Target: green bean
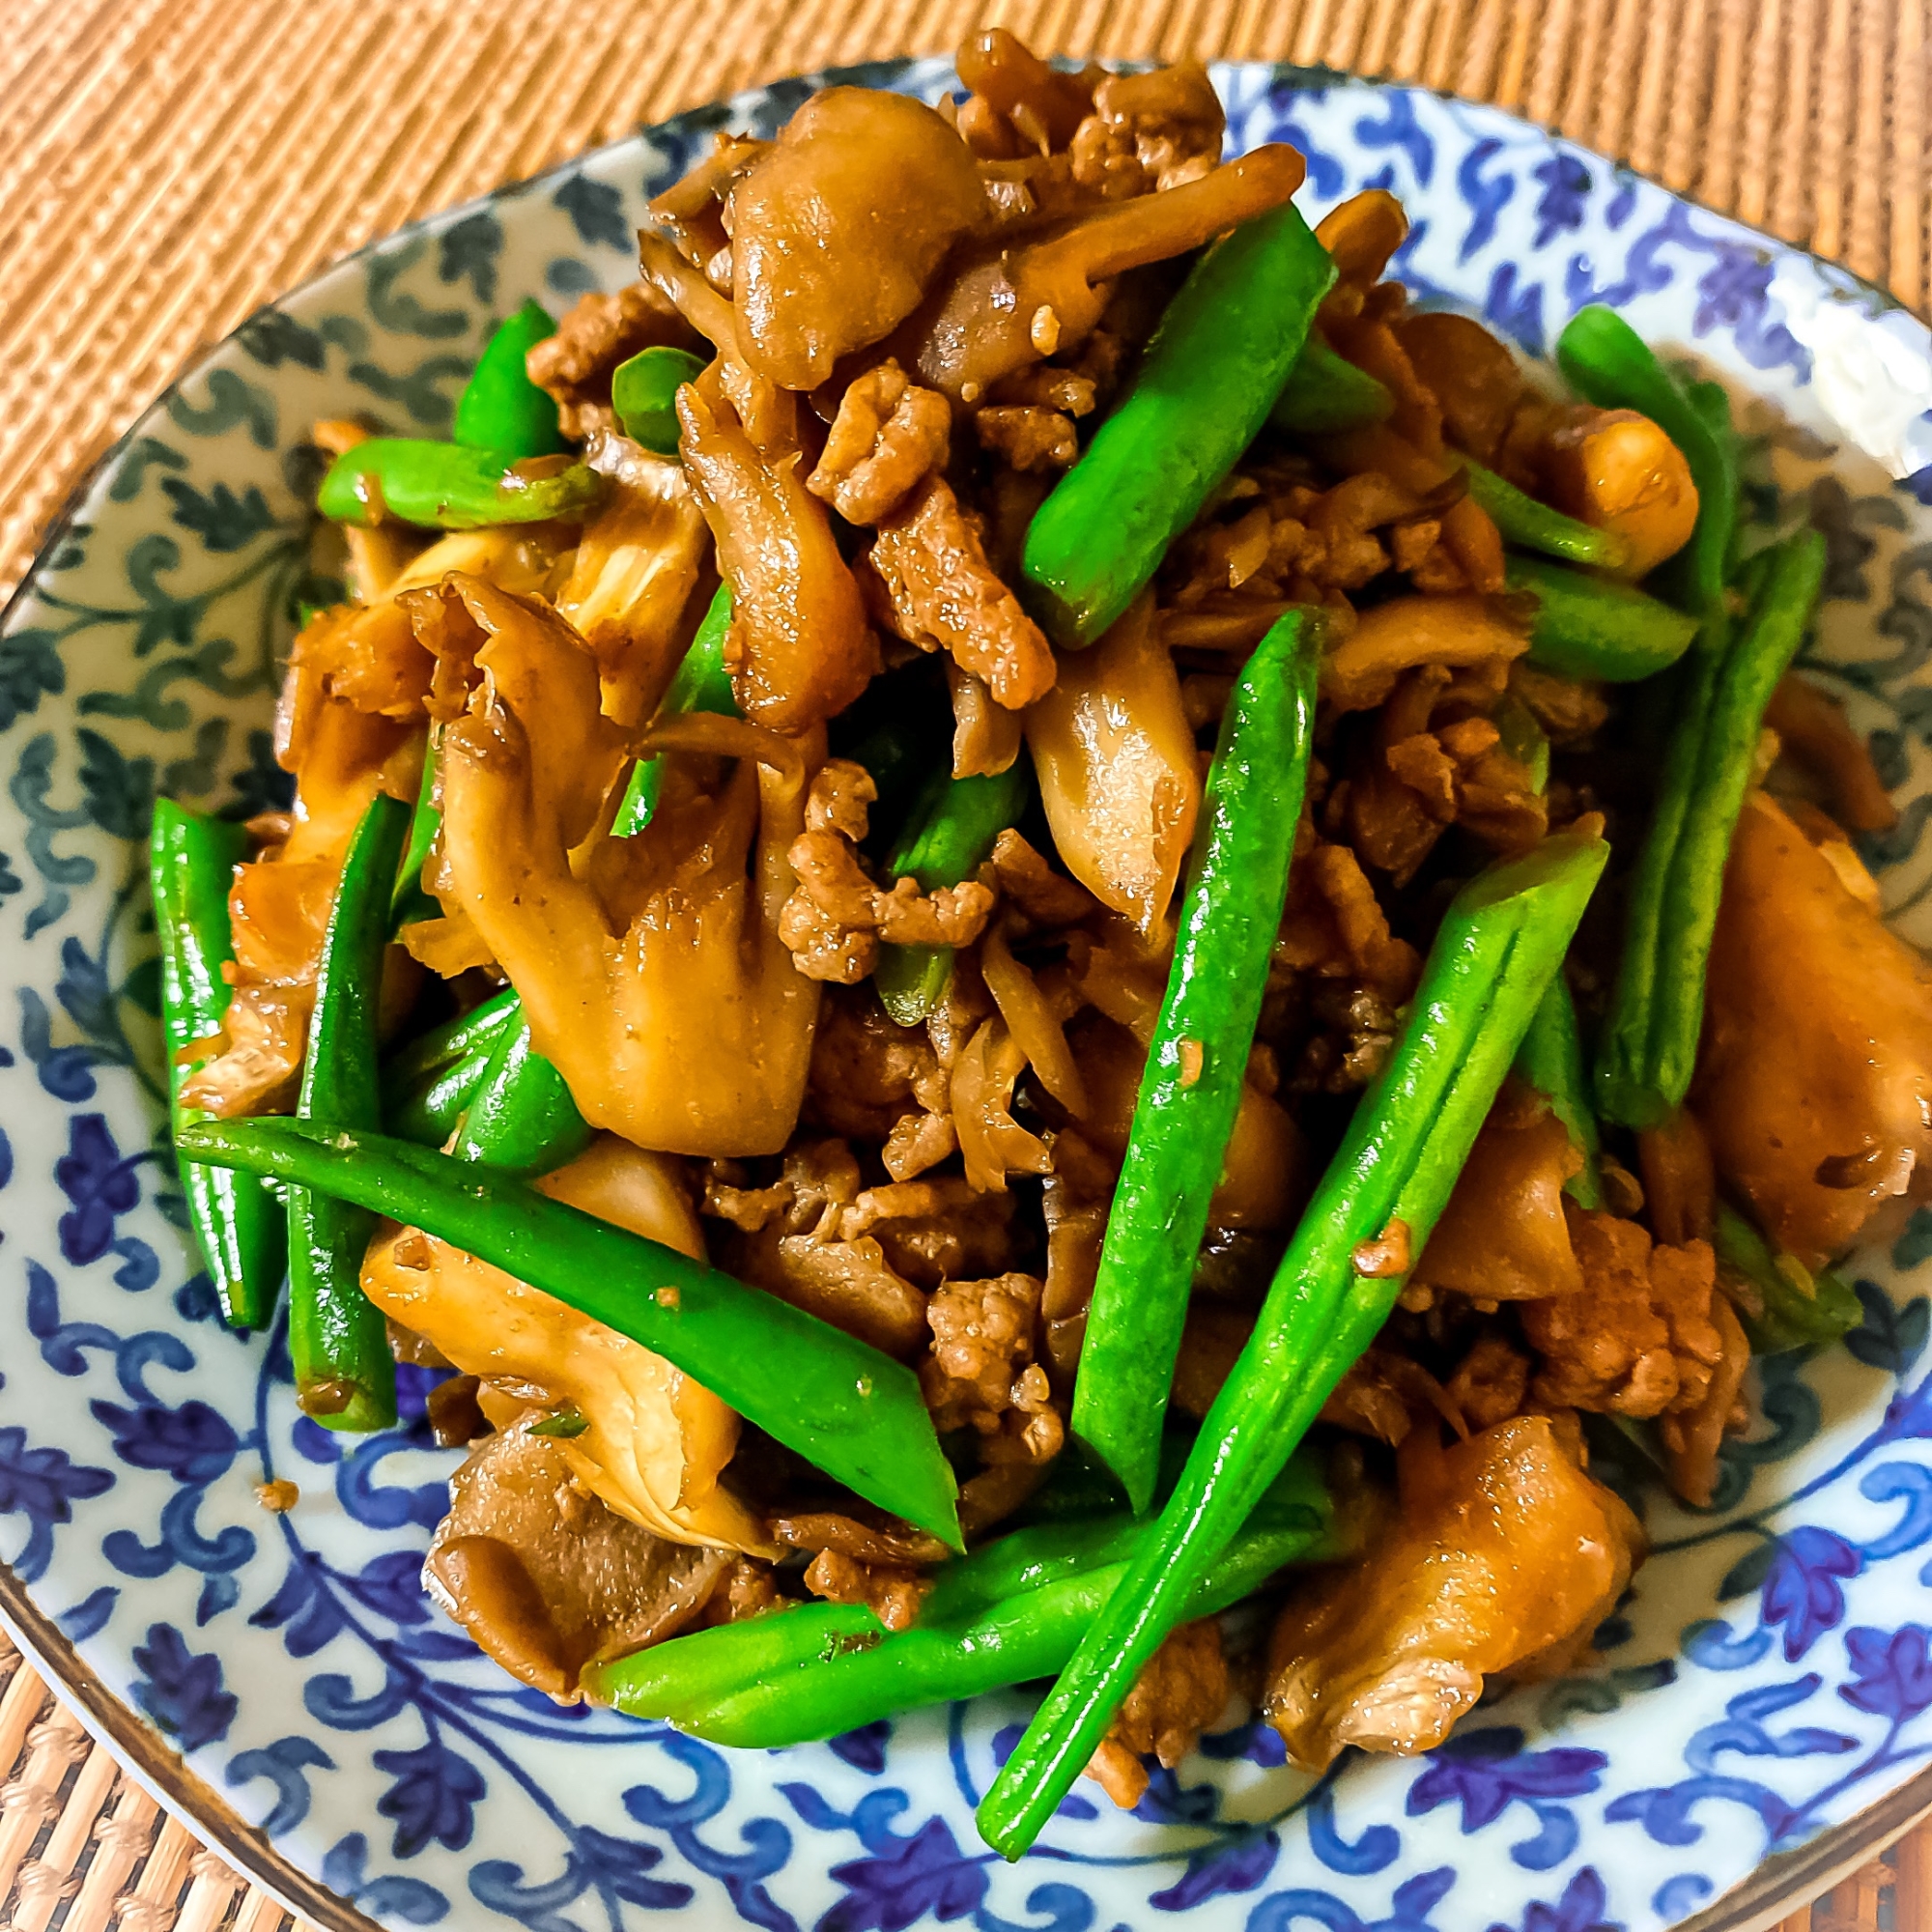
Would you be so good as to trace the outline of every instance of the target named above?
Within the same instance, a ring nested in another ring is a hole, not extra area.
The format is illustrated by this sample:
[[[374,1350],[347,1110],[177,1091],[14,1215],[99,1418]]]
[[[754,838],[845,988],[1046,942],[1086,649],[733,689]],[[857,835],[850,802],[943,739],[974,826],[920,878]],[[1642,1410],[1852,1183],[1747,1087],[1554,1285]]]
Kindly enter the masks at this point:
[[[890,849],[884,867],[888,879],[911,875],[923,894],[960,885],[987,860],[1001,833],[1017,823],[1031,797],[1031,767],[1023,752],[1007,773],[953,779],[947,764],[940,765],[914,804],[898,841]],[[882,944],[873,979],[878,995],[891,1017],[901,1026],[921,1025],[944,999],[952,969],[952,948]]]
[[[1731,838],[1754,770],[1765,707],[1800,644],[1822,586],[1826,545],[1817,531],[1808,530],[1774,548],[1752,573],[1762,581],[1744,627],[1727,647],[1714,654],[1701,646],[1685,660],[1652,819],[1631,884],[1618,974],[1598,1046],[1595,1081],[1597,1112],[1605,1119],[1638,1129],[1656,1125],[1684,1101],[1693,1073],[1702,1022],[1706,971]]]
[[[668,1719],[683,1730],[689,1727],[688,1714],[699,1714],[737,1694],[747,1684],[780,1671],[795,1671],[816,1659],[829,1661],[844,1651],[875,1650],[885,1640],[884,1625],[867,1605],[812,1602],[687,1634],[618,1659],[586,1666],[580,1683],[582,1692],[592,1703],[607,1704],[634,1717]]]
[[[199,1062],[210,1058],[233,995],[221,969],[234,958],[228,897],[236,866],[247,859],[250,842],[243,828],[158,798],[155,803],[150,843],[150,875],[160,953],[162,1022],[173,1131],[210,1117],[180,1102],[181,1088]],[[184,1158],[178,1163],[191,1229],[227,1323],[242,1330],[268,1327],[287,1263],[286,1225],[280,1203],[258,1181]]]
[[[913,1627],[892,1635],[867,1611],[866,1623],[831,1614],[836,1605],[813,1605],[681,1638],[592,1669],[584,1684],[589,1694],[637,1716],[669,1719],[679,1728],[721,1744],[765,1748],[823,1738],[898,1712],[972,1696],[1063,1667],[1087,1625],[1103,1607],[1150,1526],[1119,1515],[1085,1523],[1026,1530],[1004,1537],[941,1572]],[[1321,1480],[1320,1462],[1304,1453],[1291,1462],[1195,1592],[1186,1614],[1210,1615],[1251,1593],[1285,1564],[1344,1554],[1350,1539]]]
[[[1321,653],[1319,619],[1297,608],[1271,628],[1243,668],[1231,692],[1208,780],[1167,989],[1149,1050],[1093,1293],[1072,1405],[1071,1431],[1113,1469],[1138,1513],[1151,1501],[1166,1405],[1198,1251],[1236,1112],[1281,916],[1305,787]]]
[[[521,1017],[521,1005],[513,988],[505,988],[478,1007],[415,1040],[385,1063],[383,1071],[383,1117],[386,1130],[403,1138],[440,1148],[454,1131],[488,1068],[492,1053],[505,1026],[514,1026]]]
[[[1540,795],[1547,789],[1549,773],[1550,749],[1548,737],[1528,707],[1511,692],[1505,691],[1491,718],[1500,735],[1501,749],[1529,771],[1533,789]]]
[[[724,664],[724,649],[730,626],[732,607],[729,585],[721,583],[659,707],[660,716],[676,716],[698,712],[733,716],[737,709],[728,672]],[[657,756],[644,756],[635,763],[612,825],[612,836],[629,837],[646,828],[652,820],[662,783],[662,764]]]
[[[1517,1059],[1515,1073],[1548,1099],[1557,1119],[1564,1124],[1582,1163],[1564,1183],[1564,1190],[1587,1209],[1601,1208],[1601,1130],[1591,1104],[1589,1081],[1574,999],[1565,974],[1559,969],[1535,1010]],[[1532,713],[1511,693],[1506,693],[1492,717],[1502,734],[1502,747],[1531,770],[1534,790],[1540,795],[1547,789],[1549,766],[1549,742]]]
[[[436,728],[432,726],[425,748],[422,773],[399,874],[391,896],[390,923],[392,936],[404,925],[441,916],[442,907],[421,885],[422,870],[440,826],[440,812],[435,803],[439,758]]]
[[[1267,415],[1268,426],[1285,434],[1321,434],[1344,431],[1386,420],[1393,413],[1394,398],[1385,385],[1334,351],[1319,328],[1311,328],[1297,359]]]
[[[976,1549],[964,1562],[949,1564],[935,1573],[933,1588],[920,1608],[920,1623],[936,1626],[956,1626],[1004,1602],[1088,1572],[1124,1561],[1147,1525],[1118,1507],[1095,1517],[1022,1527],[1004,1534]]]
[[[696,379],[706,365],[698,356],[674,347],[648,347],[616,367],[611,380],[611,405],[624,435],[656,453],[668,457],[678,454],[680,429],[675,409],[676,390]]]
[[[1077,649],[1100,638],[1151,579],[1174,539],[1187,527],[1252,441],[1302,352],[1317,307],[1335,278],[1335,265],[1290,203],[1241,225],[1208,248],[1169,304],[1128,390],[1033,519],[1024,545],[1022,596],[1054,642]]]
[[[480,1175],[474,1166],[384,1135],[294,1121],[205,1124],[185,1130],[184,1149],[194,1157],[265,1175],[415,1226],[502,1269],[666,1358],[760,1428],[866,1499],[961,1548],[953,1482],[912,1371],[818,1319],[667,1246],[550,1199],[510,1175]]]
[[[1553,978],[1532,1018],[1517,1061],[1516,1072],[1530,1086],[1547,1097],[1581,1158],[1581,1168],[1564,1182],[1564,1191],[1588,1210],[1603,1206],[1601,1176],[1601,1132],[1593,1107],[1575,1003],[1566,977],[1559,971]]]
[[[379,792],[364,812],[350,844],[320,955],[297,1118],[322,1131],[379,1126],[382,1121],[377,1026],[390,895],[410,819],[410,808]],[[384,1319],[360,1289],[360,1268],[374,1225],[373,1214],[298,1185],[288,1190],[291,1294],[289,1343],[298,1404],[327,1429],[360,1432],[390,1426],[395,1421],[394,1370]]]
[[[385,1098],[384,1124],[387,1131],[412,1142],[440,1149],[445,1146],[480,1087],[489,1068],[489,1048],[456,1061],[418,1087],[399,1094],[393,1103]]]
[[[1124,1492],[1111,1472],[1075,1438],[1056,1460],[1046,1481],[1007,1520],[1011,1528],[1075,1523],[1092,1518],[1118,1515],[1125,1506]],[[1173,1490],[1196,1437],[1194,1424],[1170,1411],[1162,1437],[1156,1492],[1162,1498]]]
[[[469,1101],[451,1153],[458,1160],[482,1163],[510,1173],[530,1176],[551,1172],[581,1153],[594,1138],[560,1073],[532,1044],[527,1020],[519,1012],[497,1038],[479,1085]]]
[[[830,1700],[822,1693],[810,1666],[833,1663],[844,1655],[875,1653],[895,1643],[869,1608],[812,1603],[783,1612],[696,1634],[590,1669],[584,1681],[585,1693],[636,1717],[668,1719],[682,1728],[712,1737],[704,1720],[759,1684],[782,1686],[777,1713],[791,1725],[809,1727],[823,1715],[834,1734],[869,1719],[841,1715],[852,1703],[850,1684],[836,1684]],[[1004,1536],[938,1573],[935,1588],[921,1608],[917,1629],[953,1630],[1006,1602],[1119,1564],[1137,1528],[1131,1518],[1117,1514],[1107,1519]],[[918,1691],[900,1686],[900,1710],[927,1700]],[[900,1652],[880,1660],[895,1678]]]
[[[1589,575],[1539,558],[1512,554],[1506,561],[1506,583],[1510,591],[1536,600],[1527,659],[1532,664],[1572,679],[1630,682],[1649,677],[1676,663],[1690,645],[1699,629],[1697,619],[1628,584]]]
[[[556,323],[537,301],[527,300],[497,327],[455,406],[452,438],[457,444],[497,452],[509,459],[527,459],[565,450],[556,402],[527,377],[526,354],[538,342],[555,334]]]
[[[1021,1504],[1009,1520],[1014,1526],[1079,1521],[1088,1518],[1119,1513],[1125,1501],[1120,1485],[1103,1463],[1073,1439],[1054,1462],[1046,1481]],[[1187,1423],[1184,1432],[1171,1427],[1163,1439],[1163,1465],[1168,1487],[1178,1473],[1192,1440],[1192,1425]]]
[[[1578,565],[1614,570],[1622,568],[1629,557],[1629,543],[1620,533],[1587,525],[1548,506],[1478,463],[1465,459],[1463,467],[1470,497],[1492,518],[1506,542]]]
[[[1833,1272],[1812,1273],[1793,1256],[1774,1252],[1759,1231],[1727,1204],[1719,1203],[1713,1238],[1719,1267],[1720,1284],[1725,1286],[1755,1354],[1770,1354],[1834,1343],[1863,1321],[1863,1310],[1857,1293]]]
[[[939,716],[903,713],[888,718],[846,746],[840,754],[861,765],[873,781],[876,798],[870,810],[873,822],[886,824],[930,776],[937,758],[951,759],[951,746],[946,732],[935,728]]]
[[[1709,399],[1692,397],[1662,366],[1632,327],[1611,309],[1590,305],[1574,316],[1557,342],[1557,360],[1565,376],[1590,402],[1602,408],[1634,410],[1654,421],[1685,456],[1699,497],[1698,518],[1682,567],[1688,581],[1688,608],[1706,622],[1708,648],[1721,647],[1726,582],[1738,518],[1739,489],[1733,454],[1714,430]]]
[[[374,438],[352,446],[333,461],[322,483],[317,501],[323,515],[334,522],[369,526],[392,519],[420,526],[455,529],[584,516],[597,502],[602,482],[585,465],[552,457],[517,460],[499,452],[425,440]]]
[[[1009,1859],[1028,1848],[1096,1747],[1115,1710],[1164,1637],[1187,1613],[1190,1594],[1305,1434],[1331,1390],[1378,1331],[1445,1203],[1601,872],[1607,851],[1601,841],[1562,834],[1522,859],[1492,867],[1460,892],[1439,928],[1402,1036],[1385,1068],[1363,1098],[1278,1268],[1252,1336],[1209,1411],[1174,1494],[979,1808],[981,1835]]]
[[[1691,380],[1683,384],[1684,393],[1694,411],[1710,430],[1726,461],[1735,467],[1737,440],[1728,393],[1720,383],[1709,380]]]
[[[1627,891],[1624,932],[1610,1006],[1600,1030],[1592,1074],[1595,1108],[1601,1119],[1640,1128],[1660,1123],[1674,1108],[1659,1060],[1664,1048],[1651,1043],[1666,998],[1658,981],[1666,900],[1675,890],[1696,890],[1695,881],[1680,881],[1677,853],[1695,796],[1698,763],[1721,668],[1721,657],[1699,649],[1681,666],[1662,759],[1655,782],[1655,805]]]

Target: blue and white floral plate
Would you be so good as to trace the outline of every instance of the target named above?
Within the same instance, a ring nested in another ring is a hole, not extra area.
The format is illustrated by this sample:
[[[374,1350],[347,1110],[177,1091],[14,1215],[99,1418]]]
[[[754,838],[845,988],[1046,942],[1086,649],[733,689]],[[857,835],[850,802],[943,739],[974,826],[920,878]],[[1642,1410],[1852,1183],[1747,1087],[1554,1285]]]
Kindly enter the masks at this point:
[[[560,1711],[501,1674],[424,1601],[416,1577],[450,1465],[417,1420],[386,1436],[348,1443],[298,1418],[280,1350],[226,1333],[189,1253],[163,1135],[154,958],[140,844],[156,792],[254,811],[281,796],[268,728],[292,602],[308,594],[309,422],[365,411],[402,431],[440,432],[491,322],[527,295],[554,303],[630,279],[642,207],[727,125],[772,132],[815,82],[786,82],[688,116],[378,244],[251,319],[148,412],[76,501],[0,634],[0,1614],[81,1710],[200,1831],[318,1924],[632,1932],[654,1921],[870,1932],[966,1919],[981,1932],[1649,1932],[1703,1911],[1711,1924],[1756,1925],[1932,1803],[1932,1381],[1925,1357],[1932,1211],[1854,1265],[1865,1321],[1826,1360],[1764,1364],[1758,1428],[1727,1449],[1720,1506],[1700,1516],[1651,1504],[1656,1552],[1585,1673],[1501,1698],[1424,1762],[1355,1759],[1318,1782],[1287,1771],[1272,1732],[1235,1719],[1127,1815],[1084,1785],[1017,1868],[980,1847],[972,1810],[1026,1711],[1015,1694],[872,1725],[819,1747],[734,1754],[603,1713]],[[1868,853],[1903,927],[1932,941],[1932,420],[1927,330],[1871,289],[1505,116],[1422,93],[1252,65],[1217,69],[1236,149],[1282,137],[1307,152],[1314,210],[1369,185],[1392,186],[1415,217],[1400,269],[1421,296],[1465,304],[1537,353],[1577,305],[1601,300],[1731,384],[1751,443],[1752,516],[1812,515],[1832,540],[1828,600],[1811,662],[1846,695],[1905,815]],[[931,60],[849,75],[938,98],[953,76]],[[253,1489],[272,1476],[300,1486],[293,1515],[265,1515]]]

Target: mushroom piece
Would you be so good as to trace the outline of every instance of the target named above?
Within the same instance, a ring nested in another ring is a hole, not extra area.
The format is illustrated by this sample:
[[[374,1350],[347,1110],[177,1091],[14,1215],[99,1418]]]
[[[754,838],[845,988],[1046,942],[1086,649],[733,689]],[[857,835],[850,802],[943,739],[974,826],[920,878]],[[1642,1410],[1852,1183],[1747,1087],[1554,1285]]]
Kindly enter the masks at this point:
[[[1814,1271],[1851,1244],[1888,1204],[1925,1195],[1932,1171],[1932,965],[1884,924],[1866,894],[1871,886],[1850,846],[1834,835],[1819,843],[1767,794],[1748,797],[1734,835],[1709,967],[1704,1036],[1691,1105],[1706,1128],[1719,1175],[1746,1198],[1768,1236]]]
[[[499,1428],[514,1429],[554,1417],[559,1455],[576,1483],[620,1516],[670,1541],[758,1552],[769,1548],[761,1521],[720,1480],[739,1441],[739,1418],[723,1401],[649,1350],[509,1274],[422,1232],[390,1225],[373,1239],[360,1271],[363,1290],[378,1308],[460,1371],[479,1378],[478,1402],[484,1415]],[[606,1134],[571,1162],[536,1182],[540,1192],[700,1260],[706,1252],[698,1222],[671,1163]]]
[[[592,1662],[622,1656],[677,1634],[701,1608],[732,1561],[724,1552],[668,1542],[615,1514],[578,1487],[558,1441],[514,1430],[484,1438],[450,1481],[451,1506],[426,1555],[422,1580],[429,1596],[512,1676],[566,1705],[578,1703],[580,1673]]]
[[[808,391],[830,379],[838,357],[881,339],[913,311],[952,245],[987,218],[986,198],[972,153],[935,110],[906,96],[871,89],[834,87],[814,95],[799,107],[775,143],[728,190],[732,283],[744,345],[753,367],[785,388]]]
[[[1565,1669],[1616,1604],[1630,1576],[1643,1534],[1625,1504],[1579,1468],[1546,1415],[1518,1416],[1444,1451],[1435,1431],[1412,1430],[1404,1443],[1402,1510],[1365,1560],[1325,1577],[1291,1600],[1273,1633],[1264,1713],[1285,1739],[1290,1758],[1306,1770],[1325,1770],[1347,1746],[1407,1756],[1435,1748],[1478,1699],[1491,1673],[1549,1674]]]
[[[457,714],[442,735],[441,897],[464,910],[520,994],[537,1049],[560,1070],[585,1119],[647,1149],[722,1157],[779,1151],[796,1122],[808,1069],[819,987],[796,973],[777,928],[796,878],[785,855],[804,827],[807,764],[802,745],[738,720],[698,715],[660,724],[644,745],[668,757],[659,811],[644,834],[586,844],[622,763],[625,736],[600,715],[598,668],[586,645],[554,613],[459,579],[446,590],[484,635],[433,639]]]
[[[901,359],[916,367],[921,381],[963,404],[977,403],[997,381],[1084,338],[1101,319],[1116,277],[1134,268],[1177,257],[1290,200],[1304,177],[1303,157],[1285,144],[1267,144],[1191,182],[1105,208],[1018,244],[971,252],[952,281],[941,284],[906,327]]]

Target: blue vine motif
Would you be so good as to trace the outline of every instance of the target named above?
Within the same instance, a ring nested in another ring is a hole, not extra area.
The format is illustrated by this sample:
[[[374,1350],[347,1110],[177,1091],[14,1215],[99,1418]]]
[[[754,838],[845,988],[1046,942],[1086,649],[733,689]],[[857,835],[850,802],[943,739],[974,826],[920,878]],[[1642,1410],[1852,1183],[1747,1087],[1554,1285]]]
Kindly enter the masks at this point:
[[[1312,1889],[1295,1889],[1272,1894],[1255,1908],[1247,1921],[1247,1932],[1289,1932],[1301,1921],[1325,1928],[1327,1932],[1439,1932],[1432,1914],[1457,1883],[1457,1873],[1445,1867],[1421,1874],[1395,1888],[1388,1916],[1366,1922],[1352,1907],[1329,1893]]]
[[[184,1751],[195,1750],[225,1738],[239,1708],[239,1699],[224,1687],[222,1665],[217,1654],[192,1652],[180,1633],[171,1624],[151,1624],[145,1644],[135,1647],[132,1658],[143,1674],[133,1687],[134,1699],[162,1731],[177,1741]]]
[[[1513,1804],[1522,1804],[1538,1822],[1535,1834],[1510,1846],[1512,1860],[1529,1870],[1543,1871],[1564,1862],[1576,1848],[1579,1833],[1573,1810],[1564,1803],[1597,1791],[1608,1760],[1601,1750],[1568,1747],[1538,1751],[1525,1751],[1523,1733],[1513,1725],[1461,1730],[1432,1755],[1432,1764],[1409,1789],[1406,1807],[1410,1816],[1421,1815],[1445,1803],[1460,1803],[1464,1833],[1489,1826]]]
[[[262,1829],[272,1837],[290,1833],[307,1817],[312,1800],[307,1775],[308,1770],[336,1770],[335,1760],[308,1736],[297,1735],[281,1738],[270,1745],[238,1753],[229,1764],[226,1782],[235,1787],[261,1776],[270,1780],[277,1792],[275,1804],[263,1820]]]
[[[1594,1866],[1584,1865],[1574,1875],[1554,1904],[1535,1900],[1527,1907],[1517,1932],[1622,1932],[1606,1918],[1607,1893],[1603,1879]],[[1511,1932],[1511,1928],[1497,1924],[1489,1932]]]
[[[500,1673],[423,1596],[418,1570],[450,1470],[422,1420],[423,1377],[404,1375],[404,1426],[354,1442],[298,1418],[280,1341],[229,1335],[180,1239],[184,1204],[159,1127],[164,1076],[140,850],[155,797],[183,796],[241,817],[287,805],[270,711],[296,608],[342,594],[308,551],[318,454],[303,439],[319,398],[398,431],[440,430],[494,318],[528,296],[615,286],[646,196],[707,152],[721,125],[769,136],[810,90],[799,81],[683,121],[383,244],[254,317],[134,430],[0,629],[0,952],[18,967],[0,1007],[0,1534],[11,1568],[107,1680],[316,1880],[392,1928],[481,1916],[542,1932],[628,1932],[668,1915],[800,1932],[902,1932],[937,1922],[986,1932],[1082,1932],[1185,1923],[1275,1932],[1650,1932],[1714,1899],[1764,1849],[1800,1843],[1932,1759],[1932,1390],[1924,1377],[1932,1208],[1855,1273],[1864,1320],[1831,1356],[1761,1361],[1752,1433],[1726,1443],[1717,1504],[1702,1516],[1649,1505],[1655,1556],[1570,1675],[1498,1698],[1419,1764],[1345,1758],[1317,1779],[1294,1772],[1267,1724],[1232,1720],[1122,1815],[1090,1784],[1068,1795],[1034,1858],[1011,1871],[974,1835],[971,1810],[1025,1721],[1024,1694],[870,1724],[795,1753],[734,1753],[604,1711],[557,1707]],[[1612,301],[1640,327],[1790,410],[1813,374],[1809,301],[1890,330],[1841,280],[1509,118],[1429,96],[1262,69],[1220,70],[1234,147],[1288,137],[1307,153],[1313,211],[1377,183],[1415,201],[1396,268],[1417,301],[1456,304],[1540,354],[1579,301]],[[1932,427],[1907,426],[1908,478],[1894,484],[1799,427],[1750,420],[1747,513],[1763,528],[1807,514],[1828,536],[1830,611],[1805,666],[1844,695],[1902,816],[1863,849],[1909,923],[1932,893]],[[941,63],[869,73],[935,100],[954,83]],[[302,1492],[293,1515],[263,1515],[254,1485],[280,1477]]]
[[[1535,212],[1537,226],[1533,246],[1540,249],[1548,246],[1559,233],[1574,232],[1583,225],[1587,199],[1594,183],[1589,169],[1575,156],[1559,152],[1531,169],[1532,176],[1544,185]]]
[[[22,1426],[0,1427],[0,1516],[24,1515],[28,1524],[27,1540],[11,1561],[14,1571],[26,1582],[37,1582],[45,1573],[52,1554],[54,1526],[71,1521],[74,1504],[103,1493],[115,1481],[111,1471],[74,1463],[63,1449],[32,1446]]]
[[[382,1920],[418,1926],[438,1923],[448,1916],[448,1899],[440,1890],[417,1879],[395,1874],[367,1878],[368,1843],[360,1832],[348,1833],[329,1849],[322,1861],[321,1877],[329,1889]]]

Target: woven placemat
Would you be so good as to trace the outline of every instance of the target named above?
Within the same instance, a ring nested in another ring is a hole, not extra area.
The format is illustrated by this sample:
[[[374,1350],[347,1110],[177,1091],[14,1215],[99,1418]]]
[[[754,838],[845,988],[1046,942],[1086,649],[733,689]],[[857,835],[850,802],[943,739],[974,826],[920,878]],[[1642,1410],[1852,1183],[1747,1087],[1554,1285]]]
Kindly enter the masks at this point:
[[[1842,262],[1923,312],[1932,290],[1932,135],[1927,128],[1929,0],[0,0],[0,594],[18,581],[40,535],[73,485],[193,353],[331,259],[407,221],[695,104],[781,74],[890,54],[944,50],[980,23],[1009,25],[1041,51],[1122,56],[1285,59],[1420,81],[1517,110],[1704,202]],[[83,1732],[0,1634],[0,1924],[9,1932],[280,1932],[286,1915],[158,1809]],[[1789,1922],[1785,1932],[1932,1932],[1932,1833],[1919,1833]]]

